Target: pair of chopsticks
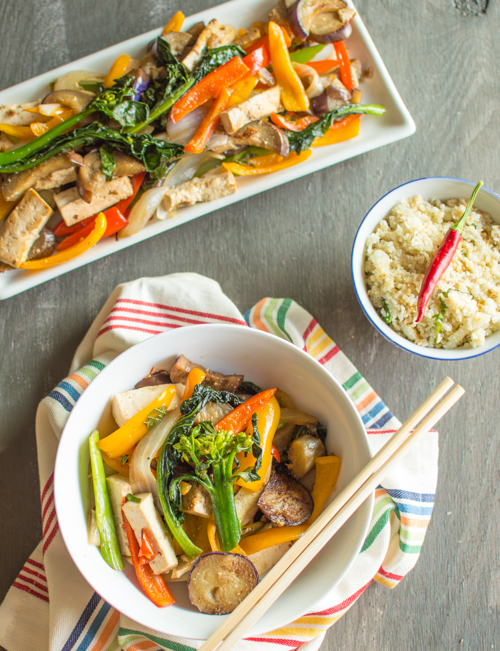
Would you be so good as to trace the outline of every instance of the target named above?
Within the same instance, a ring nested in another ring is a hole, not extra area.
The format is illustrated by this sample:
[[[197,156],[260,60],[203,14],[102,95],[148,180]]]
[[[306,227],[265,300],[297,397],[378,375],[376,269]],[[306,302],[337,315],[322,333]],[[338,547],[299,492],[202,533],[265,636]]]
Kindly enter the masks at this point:
[[[312,560],[340,528],[372,493],[388,473],[409,451],[412,446],[438,422],[441,418],[464,394],[464,389],[457,385],[448,393],[454,382],[447,377],[442,383],[421,405],[385,445],[344,489],[288,551],[255,588],[200,648],[199,651],[227,651],[234,648],[238,642]]]

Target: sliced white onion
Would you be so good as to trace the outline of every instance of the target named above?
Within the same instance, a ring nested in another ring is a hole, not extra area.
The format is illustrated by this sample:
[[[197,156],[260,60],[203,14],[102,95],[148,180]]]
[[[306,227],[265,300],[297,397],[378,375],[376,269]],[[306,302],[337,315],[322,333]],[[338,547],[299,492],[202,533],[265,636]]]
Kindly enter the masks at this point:
[[[157,455],[163,443],[180,416],[180,410],[176,409],[167,413],[161,421],[152,427],[150,431],[141,439],[134,452],[130,466],[129,478],[133,494],[142,493],[152,493],[156,505],[161,514],[162,511],[158,495],[156,479],[151,469],[151,462]]]
[[[258,77],[260,82],[271,87],[276,85],[276,79],[273,73],[268,70],[264,68],[263,68],[258,71]]]
[[[90,80],[103,81],[105,77],[98,73],[89,71],[80,70],[78,71],[72,71],[65,74],[60,77],[55,81],[53,91],[64,90],[82,90],[82,88],[79,84],[80,81]]]
[[[119,239],[131,236],[140,231],[154,214],[169,188],[164,186],[149,189],[144,193],[133,207],[130,213],[127,226],[117,234]]]
[[[308,86],[304,85],[306,89],[306,96],[311,99],[320,95],[324,89],[320,79],[319,75],[315,69],[305,64],[301,64],[294,62],[293,66],[298,76],[302,79],[307,81],[309,79],[311,80]]]
[[[63,110],[63,106],[58,103],[53,103],[49,104],[40,104],[37,108],[38,112],[43,115],[48,116],[54,116],[58,110],[59,111]],[[66,108],[67,111],[67,107]]]
[[[218,133],[214,133],[211,137],[207,144],[207,149],[212,150],[224,148],[223,151],[227,150],[232,148],[231,143],[230,137],[226,134]]]
[[[170,116],[169,117],[167,123],[167,130],[168,140],[182,145],[187,145],[190,141],[203,120],[208,111],[208,106],[202,105],[189,113],[179,121],[174,124]]]
[[[95,546],[99,547],[101,543],[99,531],[97,526],[96,513],[94,508],[89,509],[87,516],[88,538],[89,544]]]

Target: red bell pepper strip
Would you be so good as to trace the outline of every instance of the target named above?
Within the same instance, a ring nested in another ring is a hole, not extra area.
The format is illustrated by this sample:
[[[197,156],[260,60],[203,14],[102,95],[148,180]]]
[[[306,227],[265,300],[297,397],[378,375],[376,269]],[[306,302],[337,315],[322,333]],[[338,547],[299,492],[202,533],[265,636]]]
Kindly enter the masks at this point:
[[[214,426],[217,431],[223,430],[230,431],[235,435],[242,432],[248,425],[254,413],[266,405],[274,395],[277,389],[275,388],[261,392],[250,398],[236,408]]]
[[[133,188],[133,194],[129,197],[119,202],[104,212],[107,220],[107,227],[103,237],[108,237],[123,229],[127,224],[127,217],[124,213],[135,197],[146,174],[145,172],[132,176],[131,180]],[[96,216],[92,216],[68,228],[63,221],[59,222],[54,229],[55,236],[69,235],[57,245],[57,250],[61,251],[77,243],[91,232],[96,218]]]
[[[223,88],[213,103],[211,107],[189,143],[184,147],[185,151],[195,154],[198,154],[204,151],[206,145],[220,122],[220,115],[228,106],[232,94],[232,90],[227,88]]]
[[[216,96],[225,87],[229,87],[241,79],[249,74],[249,69],[238,56],[230,60],[230,61],[208,74],[198,82],[173,105],[170,115],[174,123],[178,122],[182,118],[193,110]]]
[[[274,458],[276,459],[277,463],[280,463],[280,455],[277,449],[273,444],[271,448],[271,453]]]
[[[269,67],[270,62],[270,56],[268,48],[264,43],[263,45],[253,51],[242,59],[243,63],[249,68],[248,76],[252,76],[256,74],[260,69]]]
[[[265,45],[269,52],[268,46],[269,42],[268,35],[265,35],[254,42],[246,48],[244,48],[247,54],[251,54],[259,48]],[[282,26],[280,26],[283,32],[284,37],[287,48],[291,46],[292,41],[286,29]]]
[[[347,50],[343,41],[334,43],[337,58],[339,63],[341,80],[344,86],[350,91],[354,90],[355,84],[352,72],[349,56]]]
[[[132,528],[122,508],[123,521],[131,554],[131,559],[135,569],[138,580],[146,595],[157,607],[164,607],[175,603],[162,575],[155,575],[149,564],[140,564],[140,550]]]
[[[299,118],[294,121],[287,119],[287,116],[283,116],[279,114],[272,113],[270,117],[272,122],[277,126],[284,129],[294,131],[301,131],[314,122],[319,119],[315,116],[309,115]],[[287,114],[291,116],[296,114]]]
[[[147,532],[144,528],[142,534],[141,544],[139,552],[139,564],[143,565],[154,559],[155,553],[151,541]]]
[[[463,215],[447,232],[434,257],[427,271],[422,283],[417,303],[418,314],[415,322],[418,323],[423,317],[429,301],[437,284],[450,264],[459,245],[463,238],[463,230],[467,219],[470,213],[476,197],[484,182],[480,181],[476,186],[473,191]]]

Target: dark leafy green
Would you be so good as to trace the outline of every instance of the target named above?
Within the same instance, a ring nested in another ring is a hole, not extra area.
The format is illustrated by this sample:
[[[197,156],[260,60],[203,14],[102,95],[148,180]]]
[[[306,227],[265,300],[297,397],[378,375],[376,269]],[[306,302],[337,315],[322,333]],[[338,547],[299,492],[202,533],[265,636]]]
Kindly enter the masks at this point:
[[[240,386],[238,390],[239,392],[251,395],[255,395],[261,392],[262,390],[259,386],[249,381],[244,381]]]
[[[102,145],[99,150],[101,161],[101,165],[102,171],[106,177],[109,182],[112,178],[113,173],[116,167],[116,163],[112,149],[107,145]]]
[[[150,412],[145,422],[146,426],[148,430],[152,428],[155,424],[161,421],[167,412],[167,407],[159,407]]]
[[[386,109],[378,105],[348,105],[325,114],[317,121],[311,124],[303,130],[295,132],[291,131],[285,131],[289,141],[290,150],[299,154],[303,151],[310,148],[314,140],[318,137],[324,136],[333,124],[335,120],[351,114],[367,114],[379,116],[385,113]]]
[[[182,155],[183,151],[182,145],[166,142],[148,135],[132,135],[116,131],[97,122],[93,123],[87,126],[75,129],[56,138],[38,151],[28,159],[2,165],[0,156],[0,173],[9,173],[22,171],[33,167],[63,151],[96,144],[107,144],[142,161],[150,174],[161,176],[169,162]]]

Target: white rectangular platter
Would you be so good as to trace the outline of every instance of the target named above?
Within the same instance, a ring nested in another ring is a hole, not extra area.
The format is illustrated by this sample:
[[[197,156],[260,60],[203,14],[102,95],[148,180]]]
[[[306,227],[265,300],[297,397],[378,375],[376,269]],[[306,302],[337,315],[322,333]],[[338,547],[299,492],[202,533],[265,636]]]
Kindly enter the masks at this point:
[[[415,132],[415,125],[360,17],[356,15],[353,21],[353,32],[347,43],[350,56],[361,60],[364,68],[371,67],[374,73],[372,78],[363,84],[363,102],[383,105],[388,110],[382,118],[367,116],[363,118],[359,136],[352,140],[330,146],[314,149],[311,157],[305,163],[271,174],[245,178],[238,176],[236,193],[218,200],[180,209],[174,217],[165,221],[154,220],[136,235],[117,241],[113,238],[108,238],[77,258],[55,267],[41,271],[10,271],[0,274],[0,299],[6,299],[79,267],[116,252],[203,215],[329,166],[407,137]],[[89,70],[106,73],[116,58],[123,53],[140,59],[148,43],[162,31],[160,25],[157,29],[115,45],[43,74],[0,92],[0,104],[15,104],[32,101],[45,96],[50,90],[50,83],[63,74],[72,70]],[[222,22],[245,28],[249,27],[255,20],[265,20],[270,10],[275,4],[275,0],[233,0],[186,18],[186,29],[198,21],[208,21],[215,18]]]

